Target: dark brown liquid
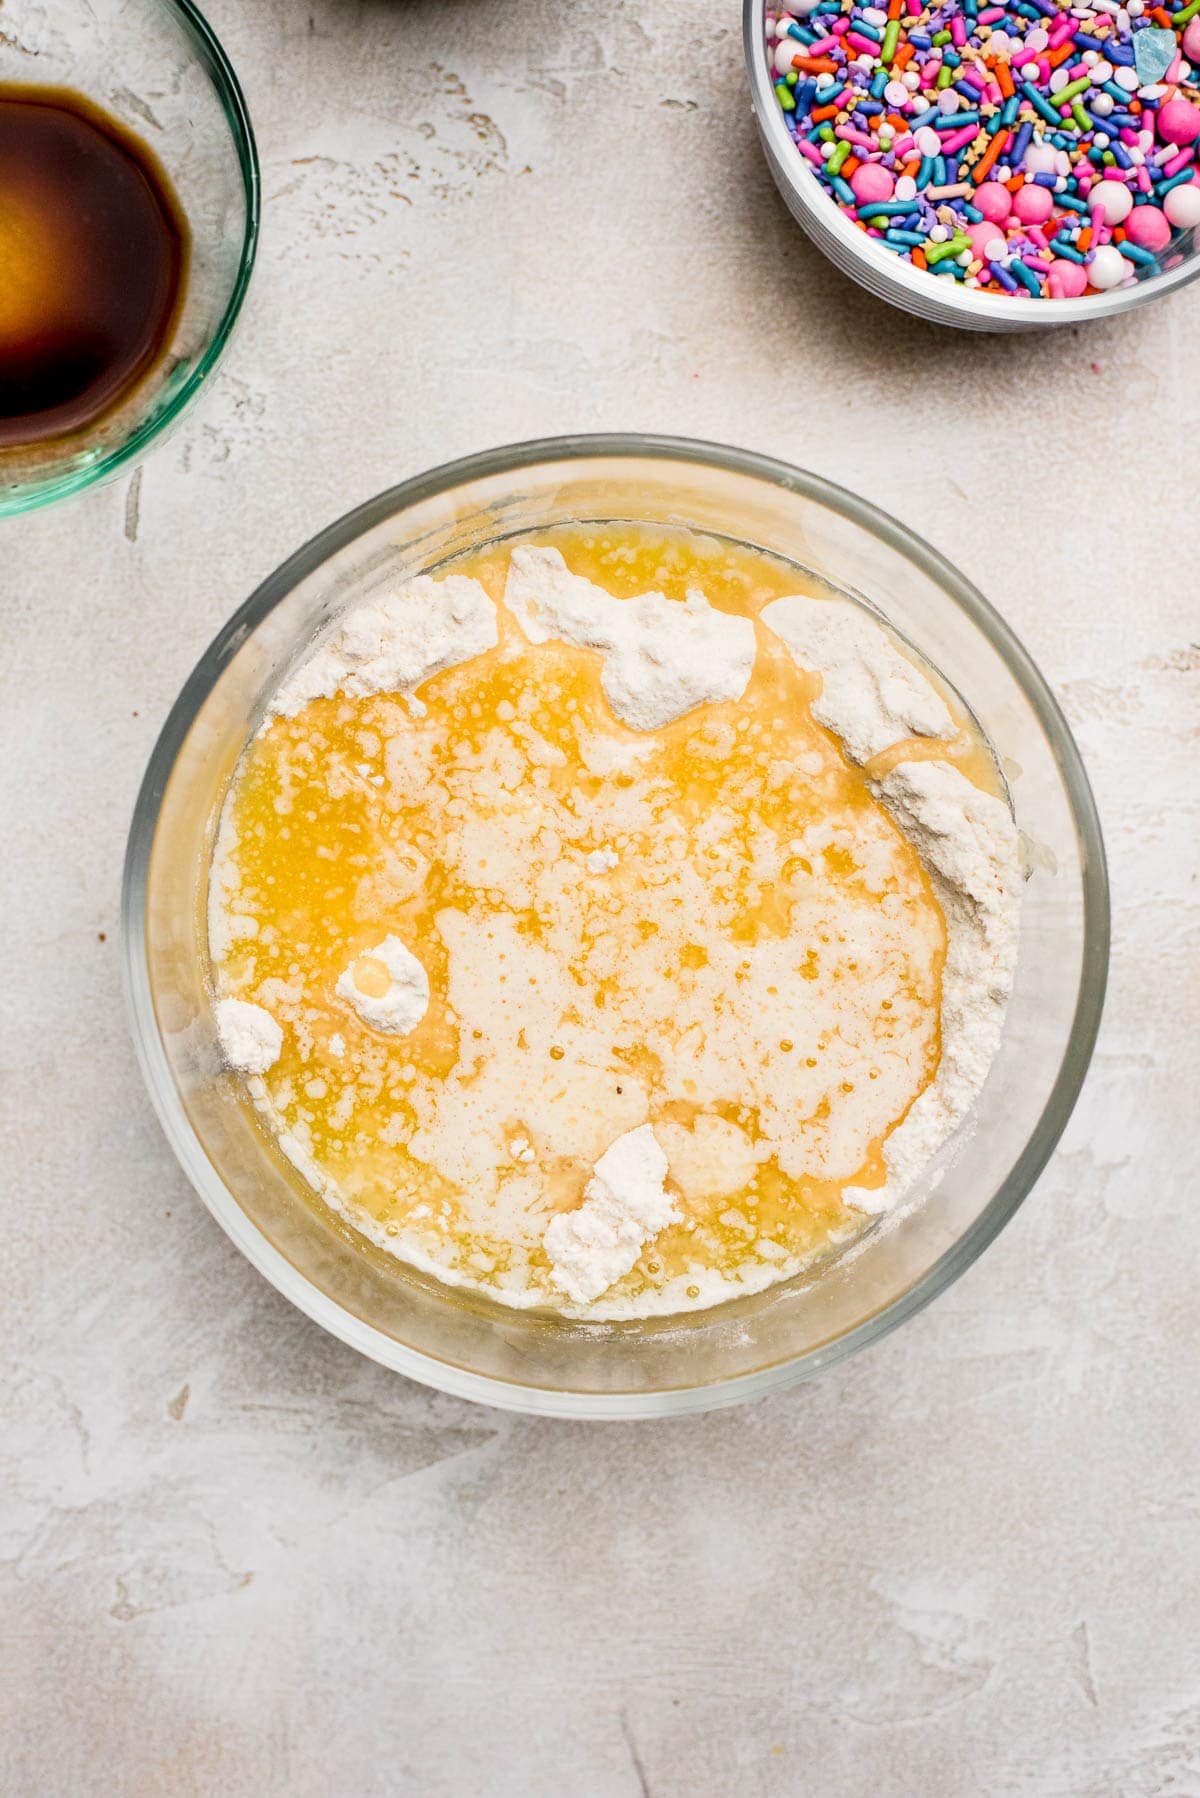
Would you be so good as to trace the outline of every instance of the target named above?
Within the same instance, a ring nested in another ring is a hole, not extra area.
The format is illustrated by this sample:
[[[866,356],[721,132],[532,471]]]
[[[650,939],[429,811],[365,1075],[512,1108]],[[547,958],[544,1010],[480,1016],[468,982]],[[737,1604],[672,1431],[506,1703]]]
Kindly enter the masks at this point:
[[[147,374],[170,341],[182,297],[188,240],[186,222],[163,171],[146,145],[101,109],[66,89],[0,85],[0,451],[85,429],[120,402]]]

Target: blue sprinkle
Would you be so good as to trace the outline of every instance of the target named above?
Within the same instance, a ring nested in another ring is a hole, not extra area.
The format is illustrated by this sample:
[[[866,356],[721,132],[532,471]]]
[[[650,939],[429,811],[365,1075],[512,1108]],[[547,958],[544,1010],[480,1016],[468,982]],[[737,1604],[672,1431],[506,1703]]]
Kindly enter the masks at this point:
[[[1034,108],[1047,122],[1056,127],[1061,125],[1061,116],[1050,104],[1039,90],[1030,81],[1022,81],[1020,85],[1022,93]]]
[[[1156,184],[1156,192],[1160,197],[1175,187],[1188,183],[1193,179],[1193,171],[1190,167],[1169,179],[1164,180]]]
[[[1144,86],[1155,84],[1163,79],[1178,53],[1178,41],[1174,31],[1166,28],[1145,27],[1133,38],[1134,62],[1140,83]]]

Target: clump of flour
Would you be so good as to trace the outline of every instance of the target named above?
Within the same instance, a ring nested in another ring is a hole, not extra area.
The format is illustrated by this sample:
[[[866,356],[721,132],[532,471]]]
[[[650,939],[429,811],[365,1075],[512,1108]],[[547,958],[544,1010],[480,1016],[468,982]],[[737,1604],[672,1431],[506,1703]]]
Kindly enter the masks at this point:
[[[950,737],[956,733],[950,713],[931,682],[897,647],[889,633],[854,603],[795,595],[778,598],[762,609],[761,621],[785,642],[799,665],[822,675],[822,692],[810,707],[817,720],[840,738],[848,757],[860,765],[909,736]]]
[[[480,584],[472,579],[452,574],[440,580],[418,575],[392,595],[363,604],[342,617],[325,643],[286,679],[271,699],[267,716],[295,716],[309,701],[342,692],[354,698],[387,692],[407,693],[434,674],[477,657],[496,645],[498,637],[495,607]]]
[[[916,849],[929,874],[945,918],[947,935],[941,1006],[941,1055],[936,1075],[883,1145],[887,1177],[881,1188],[845,1188],[843,1201],[870,1214],[891,1210],[972,1107],[1000,1045],[1004,1015],[1014,980],[1022,871],[1015,823],[1007,804],[976,786],[948,761],[905,761],[871,784],[873,793]],[[812,704],[813,715],[840,739],[850,759],[863,762],[909,737],[954,735],[953,719],[929,680],[898,649],[884,628],[851,603],[790,596],[765,606],[761,618],[787,643],[797,663],[822,675],[822,693]]]
[[[412,1031],[424,1016],[429,1004],[430,990],[428,975],[423,965],[397,936],[389,935],[345,968],[334,987],[338,995],[349,1003],[364,1022],[385,1033],[406,1034]],[[358,979],[363,960],[368,964],[376,963],[386,977],[386,986],[379,992],[367,991]]]
[[[603,657],[602,687],[616,715],[634,730],[655,730],[702,704],[741,698],[756,660],[754,628],[750,619],[715,610],[699,590],[690,590],[682,604],[654,591],[629,600],[619,600],[594,583],[569,571],[558,549],[522,546],[513,549],[504,600],[533,644],[555,639],[600,651]]]
[[[283,1032],[277,1020],[264,1008],[252,1003],[232,998],[223,998],[216,1003],[215,1016],[219,1040],[228,1065],[236,1070],[251,1074],[264,1074],[275,1064],[282,1050]]]
[[[551,1261],[551,1278],[575,1302],[583,1305],[595,1299],[635,1265],[644,1243],[681,1217],[673,1198],[663,1189],[669,1163],[649,1123],[619,1136],[598,1160],[584,1191],[584,1202],[576,1210],[555,1216],[542,1239]]]
[[[956,767],[940,760],[903,762],[872,786],[877,797],[916,848],[929,873],[946,920],[947,946],[942,980],[941,1057],[935,1077],[883,1144],[887,1181],[879,1189],[847,1188],[843,1200],[868,1213],[891,1210],[968,1112],[982,1088],[1001,1041],[1004,1016],[1015,974],[1021,873],[1016,825],[1006,804],[971,783]]]

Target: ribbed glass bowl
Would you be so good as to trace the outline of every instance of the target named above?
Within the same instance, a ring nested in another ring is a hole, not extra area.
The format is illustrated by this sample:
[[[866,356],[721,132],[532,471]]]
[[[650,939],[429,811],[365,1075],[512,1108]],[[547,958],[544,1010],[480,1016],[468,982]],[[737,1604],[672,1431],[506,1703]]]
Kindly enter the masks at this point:
[[[218,40],[192,0],[9,0],[0,11],[0,82],[59,87],[93,101],[144,141],[170,179],[187,221],[190,239],[184,298],[170,343],[134,391],[87,428],[0,454],[0,517],[23,513],[111,478],[144,456],[153,442],[184,413],[215,369],[226,348],[250,280],[258,236],[260,185],[254,137],[239,84]]]
[[[1110,318],[1177,289],[1200,274],[1200,232],[1181,232],[1154,262],[1140,267],[1133,285],[1072,299],[1021,298],[967,290],[952,280],[919,269],[858,229],[839,209],[795,147],[780,110],[765,49],[766,0],[743,0],[743,42],[751,95],[761,142],[772,176],[790,212],[821,251],[843,272],[877,297],[930,322],[984,332],[1034,330]]]
[[[134,1035],[148,1088],[180,1162],[218,1221],[258,1269],[321,1326],[389,1367],[462,1396],[516,1409],[567,1416],[638,1417],[729,1404],[793,1382],[866,1345],[912,1314],[969,1266],[1030,1190],[1065,1125],[1086,1070],[1100,1017],[1108,954],[1107,887],[1099,826],[1081,759],[1047,685],[1001,618],[950,564],[901,525],[818,477],[743,451],[663,437],[565,438],[493,450],[406,482],[360,507],[299,550],[241,607],[204,654],[169,715],[150,762],[130,829],[123,901],[124,956]],[[880,1224],[823,1269],[713,1311],[645,1322],[586,1324],[509,1308],[444,1286],[367,1244],[314,1199],[244,1100],[238,1080],[223,1068],[214,1030],[204,911],[216,822],[237,761],[275,686],[332,616],[366,596],[494,540],[572,521],[628,521],[687,526],[768,551],[875,605],[942,673],[968,702],[1004,767],[1029,856],[1017,978],[1003,1045],[970,1122],[923,1182],[924,1203]]]

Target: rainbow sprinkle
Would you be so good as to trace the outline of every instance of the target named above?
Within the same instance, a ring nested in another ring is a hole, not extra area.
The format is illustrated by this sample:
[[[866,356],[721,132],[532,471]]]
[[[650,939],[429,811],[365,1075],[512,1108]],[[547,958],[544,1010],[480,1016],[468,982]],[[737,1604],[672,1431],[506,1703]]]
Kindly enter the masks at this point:
[[[1200,0],[1173,11],[1139,0],[1093,0],[1071,7],[1052,0],[1011,0],[1004,5],[971,0],[886,0],[878,6],[849,0],[798,0],[786,9],[768,9],[766,48],[782,113],[796,147],[827,194],[861,231],[919,268],[981,292],[1031,298],[1068,298],[1118,287],[1168,266],[1190,248],[1200,217],[1200,85]]]

